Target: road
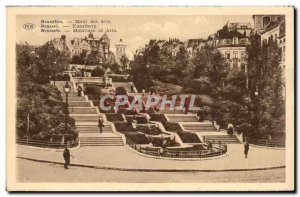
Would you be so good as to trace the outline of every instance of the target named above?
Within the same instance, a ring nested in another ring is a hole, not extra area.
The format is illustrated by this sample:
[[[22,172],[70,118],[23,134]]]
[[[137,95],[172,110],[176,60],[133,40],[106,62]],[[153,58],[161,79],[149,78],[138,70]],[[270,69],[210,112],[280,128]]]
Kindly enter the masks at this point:
[[[220,172],[135,172],[129,171],[107,170],[103,170],[90,168],[76,167],[71,167],[67,170],[64,169],[62,165],[47,163],[43,163],[21,159],[17,159],[18,171],[18,181],[23,182],[121,182],[132,183],[136,182],[141,183],[149,183],[162,182],[160,183],[171,182],[176,183],[181,182],[185,183],[192,182],[200,182],[204,183],[211,182],[243,182],[247,183],[258,182],[262,183],[265,182],[285,182],[285,168],[265,170]]]

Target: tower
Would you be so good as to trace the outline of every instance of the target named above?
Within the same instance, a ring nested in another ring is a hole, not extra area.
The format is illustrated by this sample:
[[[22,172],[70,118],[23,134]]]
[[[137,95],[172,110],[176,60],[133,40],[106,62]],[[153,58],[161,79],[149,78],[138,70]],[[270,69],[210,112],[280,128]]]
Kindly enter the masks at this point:
[[[126,44],[122,41],[122,39],[120,39],[120,41],[115,45],[116,47],[116,61],[119,62],[120,62],[120,58],[124,55],[125,55]]]

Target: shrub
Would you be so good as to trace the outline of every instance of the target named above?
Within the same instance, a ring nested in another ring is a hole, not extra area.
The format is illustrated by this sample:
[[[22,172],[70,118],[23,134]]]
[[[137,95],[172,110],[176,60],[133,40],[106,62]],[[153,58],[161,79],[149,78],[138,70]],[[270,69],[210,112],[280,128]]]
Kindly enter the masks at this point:
[[[20,86],[18,86],[17,115],[17,135],[20,139],[27,135],[27,115],[30,114],[29,119],[29,137],[36,139],[45,140],[49,140],[52,136],[55,138],[61,138],[62,128],[64,129],[65,117],[65,104],[61,102],[62,99],[60,93],[57,88],[49,84],[42,85],[38,84],[27,83]],[[76,138],[75,123],[73,118],[69,118],[69,129],[68,136],[72,139]]]
[[[162,134],[162,133],[158,127],[155,127],[157,126],[153,124],[154,125],[151,125],[149,129],[148,125],[146,126],[139,125],[137,126],[137,130],[143,133],[150,135],[157,135]]]
[[[115,91],[115,95],[127,95],[127,92],[124,87],[117,87]]]
[[[201,142],[197,135],[193,133],[187,132],[177,132],[177,133],[181,139],[183,141],[181,142],[188,143],[201,143]]]
[[[167,122],[167,120],[164,114],[151,114],[153,113],[149,114],[150,118],[150,121],[165,122]]]
[[[169,131],[173,131],[171,132],[175,131],[173,132],[182,131],[181,127],[180,127],[179,123],[171,122],[166,122],[165,127],[166,130]]]
[[[56,81],[70,81],[70,76],[67,74],[63,74],[65,75],[56,75],[55,80]]]
[[[117,131],[121,133],[132,132],[138,131],[135,129],[135,127],[134,129],[131,123],[119,122],[115,122],[114,124]]]
[[[107,115],[106,113],[106,118],[108,121],[115,122],[119,121],[124,122],[124,119],[122,115],[123,114],[109,113]]]
[[[91,76],[94,77],[103,77],[103,76],[105,72],[106,71],[102,68],[99,67],[95,68],[93,71],[92,69]]]
[[[150,141],[145,134],[142,134],[137,133],[133,134],[127,134],[125,135],[127,139],[136,144],[149,144],[150,142]]]

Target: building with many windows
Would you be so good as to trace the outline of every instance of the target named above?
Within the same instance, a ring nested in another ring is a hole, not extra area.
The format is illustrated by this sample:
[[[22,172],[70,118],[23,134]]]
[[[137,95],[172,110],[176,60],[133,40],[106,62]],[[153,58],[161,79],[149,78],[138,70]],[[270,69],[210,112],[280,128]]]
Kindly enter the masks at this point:
[[[71,55],[72,56],[76,55],[80,55],[83,51],[87,51],[87,55],[93,51],[98,51],[104,58],[108,58],[108,57],[110,53],[110,40],[107,34],[105,33],[99,38],[93,37],[95,36],[91,33],[87,36],[89,37],[81,38],[77,38],[67,39],[65,35],[63,35],[59,38],[55,38],[51,41],[57,49],[62,50],[66,50],[70,51]]]
[[[283,15],[253,15],[254,25],[254,29],[253,33],[257,34],[261,36],[261,42],[262,44],[266,44],[271,40],[275,41],[277,42],[281,52],[281,60],[280,64],[284,69],[285,67],[285,52],[286,48],[285,43],[286,42],[285,35],[285,16]]]
[[[249,37],[251,33],[251,24],[249,23],[231,23],[227,22],[223,27],[223,28],[217,31],[217,33],[210,35],[208,39],[207,44],[214,47],[218,49],[225,58],[232,68],[236,69],[240,69],[246,72],[247,71],[246,60],[245,62],[246,47],[250,44],[249,39]]]

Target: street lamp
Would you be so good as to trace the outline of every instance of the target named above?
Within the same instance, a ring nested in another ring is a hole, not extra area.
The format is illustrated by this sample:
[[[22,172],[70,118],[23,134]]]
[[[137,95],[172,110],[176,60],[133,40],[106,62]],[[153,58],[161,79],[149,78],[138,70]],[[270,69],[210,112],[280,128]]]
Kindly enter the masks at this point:
[[[245,134],[244,132],[243,134],[243,142],[245,142],[245,138],[248,137],[249,137],[249,132],[251,121],[250,106],[249,107],[251,100],[249,96],[247,96],[246,95],[245,100],[247,107],[247,128],[246,133],[244,129]]]
[[[66,132],[68,128],[67,129],[68,119],[68,94],[71,90],[71,87],[68,83],[67,81],[63,89],[66,95],[66,107],[65,122],[65,132]],[[64,134],[63,132],[62,139],[62,146],[64,143]]]
[[[258,99],[259,91],[258,93],[258,88],[257,85],[254,93],[255,97],[256,112],[256,132],[260,131],[259,130],[258,114]]]
[[[149,92],[149,88],[150,84],[149,85],[150,79],[149,68],[150,68],[149,64],[146,65],[147,71],[147,92]]]
[[[56,61],[52,62],[54,63],[53,72],[53,77],[54,85],[55,87],[55,82],[56,78],[55,80],[56,70]]]

